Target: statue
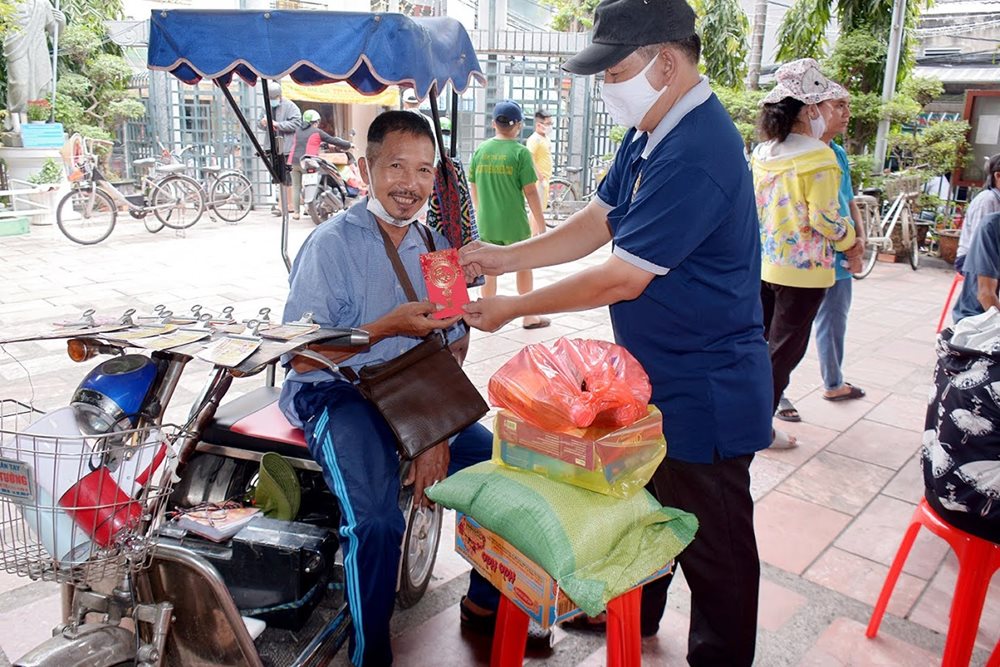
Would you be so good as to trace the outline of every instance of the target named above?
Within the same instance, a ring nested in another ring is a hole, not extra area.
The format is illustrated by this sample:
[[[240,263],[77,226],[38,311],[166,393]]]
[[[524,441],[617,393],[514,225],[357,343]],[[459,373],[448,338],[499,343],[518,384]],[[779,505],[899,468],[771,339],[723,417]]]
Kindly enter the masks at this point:
[[[50,92],[53,80],[52,57],[46,37],[46,33],[56,39],[66,24],[65,16],[61,11],[54,9],[48,0],[22,0],[15,6],[14,27],[3,39],[3,53],[7,63],[8,87],[6,104],[16,128],[21,118],[15,114],[25,114],[29,100],[37,99]]]

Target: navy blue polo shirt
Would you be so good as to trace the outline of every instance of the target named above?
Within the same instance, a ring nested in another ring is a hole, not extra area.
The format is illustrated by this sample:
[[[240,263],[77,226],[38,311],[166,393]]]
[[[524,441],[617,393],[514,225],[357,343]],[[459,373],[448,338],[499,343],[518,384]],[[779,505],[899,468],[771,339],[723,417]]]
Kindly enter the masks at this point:
[[[703,80],[702,101],[679,118],[668,114],[663,123],[676,123],[643,158],[649,135],[629,131],[597,195],[609,210],[615,256],[656,275],[638,298],[610,306],[616,341],[630,351],[641,363],[652,380],[652,400],[663,413],[668,458],[703,464],[756,452],[770,445],[773,394],[770,363],[763,331],[760,291],[760,239],[752,179],[743,152],[743,142],[727,112]],[[674,105],[680,108],[692,91]]]
[[[994,213],[983,218],[974,233],[962,267],[962,272],[965,277],[960,294],[953,309],[953,318],[956,323],[963,318],[981,314],[984,310],[978,298],[978,275],[1000,280],[1000,213]]]

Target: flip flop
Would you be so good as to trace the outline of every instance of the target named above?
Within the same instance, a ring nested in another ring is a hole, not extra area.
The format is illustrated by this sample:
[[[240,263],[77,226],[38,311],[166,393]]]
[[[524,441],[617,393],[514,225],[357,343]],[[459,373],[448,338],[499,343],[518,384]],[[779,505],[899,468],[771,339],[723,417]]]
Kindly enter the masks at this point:
[[[797,440],[792,436],[782,431],[776,429],[772,429],[772,440],[769,449],[778,450],[792,449],[798,446]]]
[[[780,420],[788,422],[801,422],[801,417],[794,405],[786,398],[783,395],[779,402],[778,409],[774,416]]]
[[[863,397],[867,394],[864,390],[849,383],[845,383],[845,386],[849,387],[849,393],[832,396],[823,395],[823,399],[830,401],[842,401],[858,399]]]
[[[547,327],[551,325],[551,320],[544,317],[540,317],[538,321],[530,324],[524,324],[521,326],[525,329],[538,329]]]

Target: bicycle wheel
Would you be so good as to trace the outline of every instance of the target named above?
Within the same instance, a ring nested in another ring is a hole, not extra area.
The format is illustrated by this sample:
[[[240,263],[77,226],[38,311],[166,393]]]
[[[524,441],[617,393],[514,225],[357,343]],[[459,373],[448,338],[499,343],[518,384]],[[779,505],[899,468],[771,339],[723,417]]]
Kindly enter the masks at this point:
[[[577,201],[579,198],[574,185],[568,180],[559,177],[549,180],[549,200],[546,215],[546,226],[555,227],[571,213],[568,202]]]
[[[903,232],[903,242],[909,253],[909,263],[913,271],[918,270],[919,260],[919,249],[918,238],[915,226],[910,209],[907,207],[904,211],[905,218],[902,230]]]
[[[882,241],[872,241],[873,238],[881,238],[883,234],[882,223],[879,215],[873,209],[869,209],[866,225],[866,237],[868,241],[865,246],[864,253],[862,257],[862,270],[858,273],[852,274],[853,278],[859,280],[863,279],[871,273],[877,260],[878,253],[882,246]]]
[[[222,220],[235,224],[245,218],[251,210],[252,202],[252,186],[250,180],[244,175],[237,172],[228,172],[221,175],[212,186],[209,198],[209,205]]]
[[[143,221],[144,225],[148,232],[155,234],[162,230],[165,226],[163,224],[148,215],[143,217]]]
[[[84,245],[91,245],[101,242],[111,234],[116,223],[117,209],[111,197],[102,190],[89,189],[76,189],[64,196],[57,206],[56,215],[57,225],[64,235],[72,241]]]
[[[189,228],[198,222],[205,208],[205,194],[199,183],[189,177],[178,175],[171,175],[156,183],[152,191],[150,199],[154,214],[158,220],[166,226],[176,230],[181,230]]]

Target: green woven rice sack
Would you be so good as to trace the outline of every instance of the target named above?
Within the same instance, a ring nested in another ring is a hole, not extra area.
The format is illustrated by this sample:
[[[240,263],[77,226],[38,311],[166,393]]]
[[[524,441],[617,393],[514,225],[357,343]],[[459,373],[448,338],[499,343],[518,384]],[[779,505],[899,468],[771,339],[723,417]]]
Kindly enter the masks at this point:
[[[628,499],[619,499],[550,480],[541,476],[484,462],[456,473],[427,490],[427,495],[435,502],[469,515],[485,528],[497,534],[546,570],[557,582],[562,590],[586,613],[595,615],[604,609],[608,601],[630,589],[665,565],[692,541],[698,525],[694,515],[675,509],[663,507],[645,490]]]

